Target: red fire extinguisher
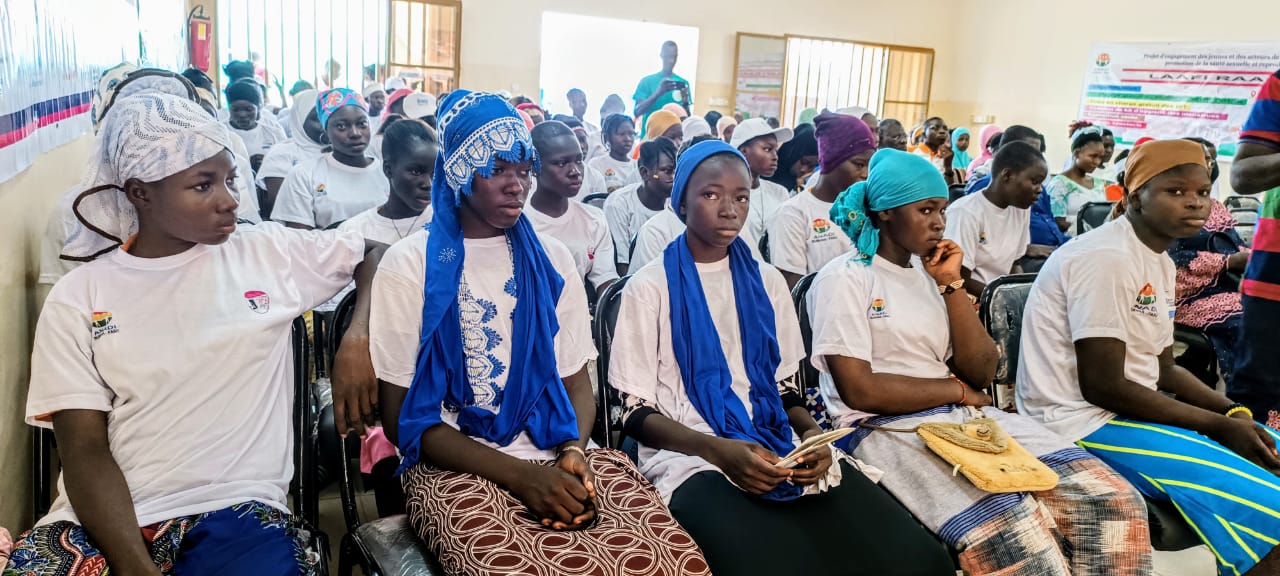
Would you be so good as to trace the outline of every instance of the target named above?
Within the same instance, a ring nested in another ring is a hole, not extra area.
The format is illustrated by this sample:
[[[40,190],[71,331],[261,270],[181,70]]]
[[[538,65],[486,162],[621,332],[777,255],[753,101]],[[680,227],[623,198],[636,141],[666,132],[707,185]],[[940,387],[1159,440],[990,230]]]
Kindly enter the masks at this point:
[[[188,15],[189,60],[191,66],[207,73],[210,68],[212,25],[211,20],[204,15],[203,5],[197,5]]]

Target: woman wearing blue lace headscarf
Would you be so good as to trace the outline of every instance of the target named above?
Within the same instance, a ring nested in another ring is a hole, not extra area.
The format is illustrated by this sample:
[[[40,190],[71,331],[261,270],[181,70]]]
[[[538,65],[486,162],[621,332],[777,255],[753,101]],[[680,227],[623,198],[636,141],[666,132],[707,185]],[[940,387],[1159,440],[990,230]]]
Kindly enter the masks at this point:
[[[593,564],[592,574],[706,574],[704,559],[643,478],[620,452],[588,448],[596,408],[585,365],[596,356],[590,333],[585,290],[569,249],[551,237],[538,237],[523,210],[539,160],[528,131],[517,112],[498,95],[458,89],[440,103],[439,152],[432,189],[433,223],[391,248],[375,281],[370,326],[373,364],[380,382],[385,431],[402,453],[401,471],[409,519],[449,574],[557,574],[581,570],[581,561]]]
[[[828,263],[816,276],[807,303],[813,323],[812,363],[821,371],[820,387],[833,421],[840,427],[855,427],[846,447],[851,454],[886,472],[882,484],[928,528],[959,553],[960,567],[968,574],[1032,575],[1149,574],[1151,569],[1151,548],[1144,503],[1134,487],[1096,458],[1027,417],[998,410],[983,389],[991,386],[1001,353],[978,319],[961,278],[962,249],[944,236],[948,188],[940,173],[925,158],[885,148],[872,157],[868,178],[843,192],[831,208],[831,218],[852,239],[855,250]],[[924,423],[963,424],[986,416],[1033,456],[1057,475],[1056,488],[1014,483],[980,489],[927,447],[919,435],[907,432]],[[868,426],[887,426],[893,430],[874,430]]]
[[[759,574],[942,574],[954,571],[944,550],[854,464],[823,446],[792,467],[777,464],[797,446],[823,432],[814,421],[792,379],[805,353],[795,312],[784,277],[774,268],[753,258],[747,243],[738,236],[747,220],[752,179],[744,156],[728,144],[712,139],[693,146],[679,158],[671,206],[688,227],[659,257],[636,273],[625,287],[610,362],[609,381],[625,399],[625,434],[640,439],[640,468],[670,503],[673,515],[688,529],[717,576]],[[873,522],[852,522],[854,517],[875,518]]]

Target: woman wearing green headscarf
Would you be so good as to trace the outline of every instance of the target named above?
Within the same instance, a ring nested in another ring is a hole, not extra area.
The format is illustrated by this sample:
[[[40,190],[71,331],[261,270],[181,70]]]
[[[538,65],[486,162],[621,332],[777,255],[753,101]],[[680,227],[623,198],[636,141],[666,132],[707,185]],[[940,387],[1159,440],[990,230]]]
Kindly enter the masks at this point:
[[[855,244],[855,250],[826,264],[815,279],[807,301],[813,324],[812,362],[821,371],[820,388],[833,423],[841,427],[857,427],[845,449],[854,456],[886,472],[881,484],[959,554],[960,567],[968,574],[1030,575],[1149,574],[1151,569],[1151,547],[1144,503],[1134,487],[1100,461],[1027,417],[998,410],[984,391],[994,379],[1000,352],[977,318],[960,274],[963,251],[952,241],[943,239],[948,189],[943,177],[926,158],[887,148],[873,155],[867,180],[853,185],[838,197],[829,214]],[[981,489],[928,449],[919,434],[907,433],[922,424],[961,425],[985,417],[987,429],[1006,433],[1010,449],[1019,444],[1028,454],[1018,468],[1043,462],[1044,483],[1009,482]]]
[[[956,129],[952,132],[951,139],[953,153],[952,166],[956,171],[957,184],[961,184],[965,183],[968,167],[973,159],[971,155],[968,151],[971,141],[970,131],[967,128],[961,127]]]

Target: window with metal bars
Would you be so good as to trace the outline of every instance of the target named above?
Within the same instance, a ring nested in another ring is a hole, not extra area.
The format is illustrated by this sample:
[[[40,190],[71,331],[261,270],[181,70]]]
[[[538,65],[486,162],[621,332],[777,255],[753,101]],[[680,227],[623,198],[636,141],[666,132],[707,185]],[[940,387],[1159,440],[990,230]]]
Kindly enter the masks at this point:
[[[924,121],[928,109],[934,52],[930,49],[904,47],[787,35],[785,78],[783,88],[783,124],[794,125],[802,111],[807,108],[836,110],[844,107],[859,106],[866,108],[881,118],[897,118],[907,127]]]
[[[254,60],[260,79],[267,83],[269,101],[279,104],[295,81],[304,80],[319,88],[342,87],[360,90],[368,77],[367,69],[374,71],[375,79],[382,80],[387,62],[389,4],[388,0],[217,0],[218,51],[223,64],[233,60]]]

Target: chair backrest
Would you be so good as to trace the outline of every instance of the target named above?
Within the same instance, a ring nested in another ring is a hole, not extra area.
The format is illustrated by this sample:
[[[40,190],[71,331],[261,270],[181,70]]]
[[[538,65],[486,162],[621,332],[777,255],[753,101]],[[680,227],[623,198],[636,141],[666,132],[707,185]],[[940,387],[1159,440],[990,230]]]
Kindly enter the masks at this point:
[[[60,467],[57,454],[54,433],[51,429],[41,428],[32,428],[33,453],[32,470],[33,485],[32,500],[33,516],[31,520],[33,524],[48,513],[52,505],[55,480],[56,475]]]
[[[1225,199],[1223,203],[1226,207],[1233,210],[1238,209],[1245,209],[1255,211],[1259,209],[1261,204],[1260,200],[1256,197],[1250,196],[1233,195]]]
[[[608,197],[608,193],[597,193],[588,195],[581,200],[582,203],[591,205],[597,208],[603,209],[605,201]]]
[[[806,300],[816,274],[809,274],[800,279],[792,290],[792,297],[798,316],[805,355],[797,374],[797,383],[806,401],[806,406],[817,423],[825,430],[831,429],[832,425],[824,402],[818,389],[820,373],[810,362],[812,350],[812,328]]]
[[[1255,226],[1258,218],[1258,210],[1255,208],[1234,208],[1230,210],[1232,216],[1237,222],[1239,226]]]
[[[638,234],[633,234],[629,242],[628,257],[628,261],[629,263],[634,256],[634,254],[637,244],[638,238]]]
[[[1021,333],[1024,307],[1037,274],[1003,275],[987,285],[980,300],[980,317],[998,348],[999,358],[991,393],[997,407],[1004,409],[1013,406],[1015,382],[1019,357]]]
[[[766,262],[771,262],[769,239],[768,233],[766,232],[761,237],[758,244],[758,248],[762,258]]]
[[[291,337],[294,378],[294,397],[295,401],[293,413],[294,423],[292,431],[294,438],[294,476],[290,489],[295,512],[315,529],[319,528],[318,443],[318,402],[311,380],[311,358],[306,321],[301,316],[293,321]]]
[[[966,195],[966,184],[955,184],[950,186],[948,190],[949,196],[948,204],[952,203]]]
[[[599,354],[596,364],[597,372],[597,418],[593,435],[598,444],[613,448],[619,447],[621,440],[623,414],[621,401],[616,391],[609,385],[608,376],[612,342],[622,299],[622,290],[631,278],[628,274],[612,284],[600,294],[593,319],[593,335]]]
[[[1076,234],[1079,235],[1098,227],[1105,223],[1113,208],[1114,202],[1088,202],[1079,211],[1076,224],[1077,230]]]

